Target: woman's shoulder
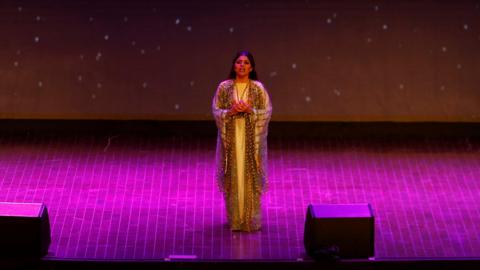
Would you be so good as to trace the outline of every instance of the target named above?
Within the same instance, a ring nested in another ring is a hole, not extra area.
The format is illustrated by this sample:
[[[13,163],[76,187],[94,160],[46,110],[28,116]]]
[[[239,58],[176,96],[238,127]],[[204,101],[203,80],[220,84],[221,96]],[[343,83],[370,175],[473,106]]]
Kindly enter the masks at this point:
[[[263,90],[265,90],[265,88],[262,82],[261,82],[257,80],[251,80],[251,84],[254,86]]]
[[[219,87],[225,88],[226,87],[233,85],[233,82],[235,82],[231,79],[226,79],[228,80],[221,81],[218,86]]]

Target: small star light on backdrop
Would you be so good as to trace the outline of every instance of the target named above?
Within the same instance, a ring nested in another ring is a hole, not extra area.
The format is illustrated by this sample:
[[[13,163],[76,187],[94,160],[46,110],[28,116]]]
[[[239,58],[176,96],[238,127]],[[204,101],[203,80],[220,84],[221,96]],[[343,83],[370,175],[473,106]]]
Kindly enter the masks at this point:
[[[328,24],[332,24],[334,20],[335,19],[337,18],[337,14],[336,12],[331,15],[333,16],[331,16],[326,19],[326,23]]]

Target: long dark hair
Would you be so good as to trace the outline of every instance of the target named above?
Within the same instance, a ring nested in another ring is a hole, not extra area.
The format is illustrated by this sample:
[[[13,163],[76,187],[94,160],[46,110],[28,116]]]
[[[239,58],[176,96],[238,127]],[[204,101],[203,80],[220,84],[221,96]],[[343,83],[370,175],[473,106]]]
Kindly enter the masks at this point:
[[[246,56],[249,60],[252,67],[252,71],[249,74],[249,79],[256,80],[258,80],[258,77],[255,66],[255,62],[253,56],[250,52],[246,51],[241,51],[237,53],[233,59],[231,69],[229,74],[228,79],[235,79],[236,77],[236,73],[234,69],[235,63],[240,56]]]

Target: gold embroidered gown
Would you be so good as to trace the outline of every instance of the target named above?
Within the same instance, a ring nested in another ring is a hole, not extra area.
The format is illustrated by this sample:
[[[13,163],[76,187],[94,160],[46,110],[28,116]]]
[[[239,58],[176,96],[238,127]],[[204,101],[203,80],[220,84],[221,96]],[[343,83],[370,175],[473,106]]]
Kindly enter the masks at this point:
[[[232,230],[249,231],[259,230],[261,226],[261,210],[260,205],[261,195],[265,189],[267,180],[267,142],[268,126],[272,109],[268,93],[259,81],[250,81],[246,87],[235,87],[235,80],[227,80],[220,83],[213,100],[212,109],[218,129],[216,160],[217,171],[216,176],[219,187],[224,194],[228,221]],[[234,101],[240,99],[252,104],[253,113],[241,113],[231,116],[227,114]]]

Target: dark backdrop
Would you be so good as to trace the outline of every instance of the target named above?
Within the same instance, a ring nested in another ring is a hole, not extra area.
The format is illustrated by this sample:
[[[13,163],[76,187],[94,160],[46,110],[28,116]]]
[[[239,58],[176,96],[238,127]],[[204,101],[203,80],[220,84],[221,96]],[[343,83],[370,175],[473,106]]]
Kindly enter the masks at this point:
[[[248,49],[254,53],[260,78],[269,90],[273,101],[275,120],[354,121],[447,121],[480,122],[480,1],[261,1],[196,1],[192,0],[146,1],[131,0],[95,1],[70,0],[66,1],[2,1],[0,5],[0,119],[131,119],[188,120],[211,119],[210,103],[217,84],[227,76],[233,56],[237,50]]]

